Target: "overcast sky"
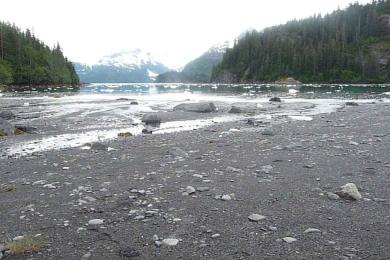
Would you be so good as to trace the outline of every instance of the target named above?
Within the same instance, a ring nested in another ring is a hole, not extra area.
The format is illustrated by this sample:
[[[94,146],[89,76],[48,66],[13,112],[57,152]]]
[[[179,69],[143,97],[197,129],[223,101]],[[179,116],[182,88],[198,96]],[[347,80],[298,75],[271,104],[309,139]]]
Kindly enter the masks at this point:
[[[260,30],[266,27],[279,24],[295,18],[302,18],[320,13],[325,14],[339,8],[344,8],[354,0],[201,0],[1,0],[0,11],[0,20],[14,23],[23,29],[29,28],[33,30],[36,36],[52,47],[58,41],[61,45],[66,56],[73,61],[91,63],[96,62],[100,57],[123,50],[130,50],[138,47],[161,57],[169,66],[181,66],[200,55],[215,43],[227,40],[232,40],[243,31],[249,28]],[[360,0],[361,3],[372,2],[369,0]]]

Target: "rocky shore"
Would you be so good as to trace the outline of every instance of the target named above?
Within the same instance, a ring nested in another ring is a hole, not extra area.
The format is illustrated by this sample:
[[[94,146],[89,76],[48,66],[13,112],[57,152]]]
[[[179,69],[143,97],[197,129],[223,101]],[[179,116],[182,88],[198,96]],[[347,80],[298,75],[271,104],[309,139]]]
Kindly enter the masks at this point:
[[[372,103],[346,106],[333,113],[316,115],[311,122],[291,120],[279,123],[246,120],[216,124],[197,130],[156,135],[128,136],[102,143],[107,149],[82,149],[78,147],[39,153],[19,158],[0,158],[0,258],[9,259],[388,259],[390,239],[390,160],[389,156],[390,126],[390,107],[388,103]]]

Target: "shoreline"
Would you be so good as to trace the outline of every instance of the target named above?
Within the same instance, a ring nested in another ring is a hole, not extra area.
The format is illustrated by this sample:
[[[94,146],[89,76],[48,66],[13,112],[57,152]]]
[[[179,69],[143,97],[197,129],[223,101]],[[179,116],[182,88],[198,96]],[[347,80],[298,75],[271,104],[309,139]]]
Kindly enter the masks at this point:
[[[333,113],[314,116],[312,121],[290,121],[278,124],[251,126],[242,121],[217,124],[193,131],[159,135],[142,135],[108,141],[106,145],[115,149],[109,152],[76,148],[40,153],[25,157],[0,160],[1,185],[15,185],[15,191],[0,193],[0,242],[20,235],[31,236],[38,234],[47,242],[39,254],[32,256],[37,259],[79,259],[87,254],[93,259],[121,259],[125,258],[144,259],[237,259],[312,259],[316,258],[335,259],[384,259],[390,257],[387,246],[390,242],[388,209],[390,200],[389,161],[390,122],[389,103],[380,103],[341,108]],[[350,182],[355,183],[364,198],[358,201],[332,200],[325,195]],[[264,219],[254,222],[247,220],[250,214],[264,215]],[[163,243],[165,238],[177,239],[177,245],[171,247]],[[87,224],[92,219],[104,220],[100,225]],[[282,241],[286,237],[293,237],[297,241],[289,243]],[[320,230],[306,233],[308,228]],[[5,259],[16,259],[10,255]],[[195,187],[194,193],[188,186]],[[272,132],[263,134],[266,129]]]

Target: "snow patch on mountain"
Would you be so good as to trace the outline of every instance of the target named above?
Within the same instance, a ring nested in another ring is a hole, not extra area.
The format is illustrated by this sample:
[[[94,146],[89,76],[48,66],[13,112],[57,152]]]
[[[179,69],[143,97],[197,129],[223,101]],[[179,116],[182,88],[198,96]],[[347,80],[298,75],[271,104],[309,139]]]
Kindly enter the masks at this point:
[[[145,52],[138,48],[130,51],[123,51],[102,57],[98,62],[98,65],[110,66],[121,67],[126,67],[132,69],[139,68],[143,66],[153,66],[158,65],[163,63],[157,59],[149,52]]]

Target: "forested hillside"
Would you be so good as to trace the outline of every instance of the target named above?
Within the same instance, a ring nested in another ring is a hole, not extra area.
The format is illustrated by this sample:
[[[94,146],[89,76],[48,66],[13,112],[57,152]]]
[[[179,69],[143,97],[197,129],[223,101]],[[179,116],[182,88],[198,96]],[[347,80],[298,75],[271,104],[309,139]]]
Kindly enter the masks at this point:
[[[0,84],[21,85],[42,85],[65,84],[79,84],[79,79],[72,63],[65,58],[59,45],[51,49],[39,40],[28,30],[24,32],[15,26],[5,23],[0,22]]]
[[[366,5],[354,4],[343,10],[338,10],[323,17],[319,15],[299,21],[295,20],[283,25],[272,27],[260,32],[253,32],[248,34],[242,39],[238,41],[232,49],[228,49],[221,63],[213,70],[212,81],[219,82],[270,82],[287,77],[293,77],[303,82],[320,82],[377,83],[390,82],[390,0],[379,0]]]
[[[199,57],[187,63],[181,72],[171,71],[161,74],[157,77],[156,82],[162,83],[189,82],[197,83],[208,82],[210,81],[211,76],[214,66],[218,65],[221,61],[225,52],[229,45],[229,42],[223,42],[225,43],[220,43],[213,46],[206,52]]]

